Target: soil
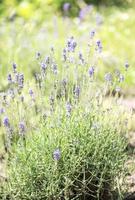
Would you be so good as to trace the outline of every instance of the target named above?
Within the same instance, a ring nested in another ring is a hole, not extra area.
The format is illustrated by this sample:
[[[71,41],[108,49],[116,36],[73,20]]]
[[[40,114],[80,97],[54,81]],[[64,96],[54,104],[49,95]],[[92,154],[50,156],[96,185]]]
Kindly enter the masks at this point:
[[[127,163],[128,166],[130,170],[131,171],[129,175],[127,175],[126,181],[126,185],[128,189],[128,191],[126,195],[125,196],[124,200],[135,200],[135,127],[132,127],[132,123],[134,126],[135,112],[135,98],[130,98],[132,99],[127,99],[123,100],[123,106],[128,109],[130,110],[128,111],[132,111],[133,117],[131,120],[131,125],[130,132],[129,132],[127,137],[128,141],[127,151],[128,151],[130,159],[129,157],[129,159]]]

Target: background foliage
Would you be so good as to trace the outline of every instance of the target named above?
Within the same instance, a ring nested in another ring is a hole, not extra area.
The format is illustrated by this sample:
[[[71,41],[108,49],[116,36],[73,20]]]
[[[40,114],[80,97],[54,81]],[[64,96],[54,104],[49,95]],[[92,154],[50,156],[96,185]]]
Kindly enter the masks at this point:
[[[40,8],[44,10],[44,12],[49,13],[51,10],[51,12],[56,11],[58,10],[63,11],[63,7],[64,3],[70,3],[71,7],[70,11],[70,15],[75,16],[78,14],[80,9],[81,9],[82,1],[80,0],[57,0],[26,0],[1,0],[0,3],[0,14],[4,14],[8,16],[9,17],[15,14],[28,18],[32,16],[36,10]],[[120,0],[85,0],[85,3],[89,4],[102,5],[110,6],[115,5],[119,6],[132,5],[133,1],[134,0],[124,0],[126,1]]]

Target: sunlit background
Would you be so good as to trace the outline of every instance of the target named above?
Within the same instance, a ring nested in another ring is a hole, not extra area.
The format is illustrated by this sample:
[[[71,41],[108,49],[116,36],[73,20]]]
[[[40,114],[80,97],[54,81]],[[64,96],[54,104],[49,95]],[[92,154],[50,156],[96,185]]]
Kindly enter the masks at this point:
[[[101,39],[103,43],[104,55],[104,66],[100,70],[104,72],[105,68],[116,68],[120,65],[122,66],[127,60],[130,64],[130,72],[127,77],[126,81],[131,88],[133,87],[135,82],[134,59],[134,54],[135,42],[134,38],[135,32],[135,17],[134,10],[135,8],[133,0],[129,0],[125,1],[121,0],[99,0],[95,1],[89,0],[85,1],[79,0],[72,0],[68,1],[60,0],[29,0],[25,1],[19,0],[0,0],[0,7],[0,63],[1,71],[0,75],[1,79],[1,89],[5,85],[3,77],[7,73],[7,69],[13,61],[18,63],[21,67],[29,73],[29,77],[34,68],[33,63],[31,67],[31,61],[34,57],[34,53],[37,51],[46,51],[48,47],[57,43],[59,45],[63,44],[68,37],[75,35],[76,37],[81,36],[83,42],[83,37],[89,37],[90,32],[92,29],[96,29],[96,34],[97,38]],[[134,93],[133,89],[131,93]]]

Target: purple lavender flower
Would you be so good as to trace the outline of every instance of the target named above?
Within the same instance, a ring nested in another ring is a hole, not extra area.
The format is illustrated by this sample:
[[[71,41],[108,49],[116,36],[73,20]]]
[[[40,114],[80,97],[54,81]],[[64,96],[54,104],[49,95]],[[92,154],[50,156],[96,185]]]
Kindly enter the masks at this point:
[[[129,64],[127,60],[125,63],[125,65],[126,71],[129,67]]]
[[[77,98],[78,99],[80,95],[80,86],[75,86],[74,92],[75,96],[75,98]]]
[[[86,15],[88,15],[93,8],[93,6],[92,5],[88,5],[86,6],[80,10],[79,15],[79,19],[82,20],[84,19]]]
[[[3,114],[5,112],[4,108],[0,108],[0,114]]]
[[[120,92],[121,90],[122,89],[118,86],[116,86],[115,90],[116,92]]]
[[[109,73],[106,73],[104,79],[105,77],[105,81],[110,82],[112,82],[112,75],[109,71]]]
[[[81,60],[83,57],[82,53],[80,51],[79,53],[79,59]]]
[[[8,83],[11,84],[12,82],[12,78],[11,74],[8,74],[7,80],[8,78]]]
[[[97,42],[97,46],[100,46],[101,45],[101,41],[99,40],[97,40],[96,44]]]
[[[65,53],[65,55],[67,51],[65,47],[63,50],[63,53]]]
[[[100,54],[102,51],[102,44],[100,40],[97,40],[96,43],[96,49]]]
[[[68,117],[72,116],[71,115],[72,107],[70,103],[71,102],[67,102],[66,107],[66,112]]]
[[[10,127],[9,118],[8,117],[4,117],[3,123],[5,127]]]
[[[121,76],[120,75],[120,72],[117,68],[115,71],[116,78],[117,77]]]
[[[35,97],[34,93],[32,89],[29,89],[29,94],[33,102],[34,100],[35,102]]]
[[[18,85],[20,89],[21,87],[21,90],[24,86],[24,76],[21,72],[21,74],[19,74],[18,81]]]
[[[74,56],[70,56],[69,61],[69,62],[73,64],[74,62],[75,64],[75,61]]]
[[[81,52],[79,52],[79,59],[83,65],[84,62],[84,60],[83,56]]]
[[[61,154],[60,149],[56,149],[53,153],[53,159],[56,161],[60,160],[61,156]]]
[[[66,87],[67,83],[67,79],[64,78],[62,81],[62,84],[64,88]]]
[[[62,55],[63,57],[63,61],[66,61],[67,59],[67,52],[65,48],[64,47]]]
[[[2,96],[3,97],[3,101],[6,105],[7,103],[7,94],[5,93],[4,92]]]
[[[125,75],[121,74],[119,76],[119,82],[123,82],[124,80],[124,76]]]
[[[32,89],[29,89],[29,94],[32,98],[34,94],[34,93]]]
[[[48,55],[45,59],[45,63],[48,64],[50,64],[50,57]]]
[[[47,69],[47,65],[43,62],[40,64],[42,72],[45,73],[46,69]]]
[[[85,15],[85,10],[83,9],[81,9],[79,13],[79,19],[82,20],[84,19]]]
[[[15,73],[16,73],[17,66],[16,63],[13,63],[12,66],[14,74]]]
[[[15,76],[15,83],[18,83],[19,79],[19,73],[16,73]]]
[[[95,30],[92,30],[90,33],[90,38],[92,39],[95,35]]]
[[[88,73],[89,71],[89,75],[91,78],[94,74],[95,70],[93,66],[91,68],[90,66]]]
[[[93,6],[92,5],[88,5],[84,7],[80,10],[79,15],[79,19],[82,20],[90,13],[93,8]]]
[[[63,7],[63,11],[66,13],[70,10],[71,6],[72,5],[68,2],[67,2],[65,3],[64,3]]]
[[[69,52],[74,52],[75,48],[76,48],[77,44],[74,39],[74,37],[72,37],[68,39],[67,46]]]
[[[36,59],[39,60],[41,56],[41,53],[40,52],[36,52]]]
[[[66,54],[63,54],[63,61],[66,61],[67,59]]]
[[[19,123],[19,130],[22,135],[24,134],[26,130],[25,123],[23,121]]]
[[[57,74],[57,64],[53,64],[52,66],[52,70],[55,75]]]

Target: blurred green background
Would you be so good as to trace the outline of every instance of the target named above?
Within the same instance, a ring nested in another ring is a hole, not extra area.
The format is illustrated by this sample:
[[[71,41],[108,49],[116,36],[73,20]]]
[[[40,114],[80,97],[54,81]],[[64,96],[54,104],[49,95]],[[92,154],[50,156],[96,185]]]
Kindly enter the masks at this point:
[[[25,17],[23,18],[28,18],[33,16],[35,13],[35,11],[39,11],[40,8],[40,12],[45,11],[45,15],[46,14],[52,15],[50,11],[62,11],[64,3],[70,3],[71,7],[70,11],[70,15],[72,15],[74,16],[78,14],[81,7],[80,6],[81,2],[82,4],[82,0],[40,0],[0,0],[0,14],[5,16],[10,17],[15,14],[15,15]],[[100,5],[108,6],[112,6],[127,7],[132,6],[134,1],[132,0],[84,0],[85,3],[89,4],[93,4],[97,6],[102,6]]]
[[[134,38],[135,32],[135,1],[131,0],[78,0],[24,0],[0,0],[0,44],[1,51],[0,52],[0,68],[1,72],[0,75],[1,83],[0,90],[6,87],[7,83],[5,80],[8,71],[11,67],[12,62],[16,62],[20,69],[24,71],[27,77],[31,77],[36,67],[34,60],[35,52],[40,51],[45,55],[50,47],[52,45],[56,46],[57,52],[61,48],[67,38],[73,35],[80,40],[79,42],[83,44],[89,37],[90,31],[95,28],[96,32],[96,37],[102,41],[103,45],[103,51],[102,62],[100,65],[101,77],[106,71],[110,71],[113,69],[118,69],[123,66],[127,60],[130,64],[128,76],[126,77],[125,92],[130,95],[135,95],[134,89],[135,79],[135,72],[134,68],[135,64],[134,56],[135,48],[135,42]],[[64,7],[65,3],[69,4],[68,11]]]

